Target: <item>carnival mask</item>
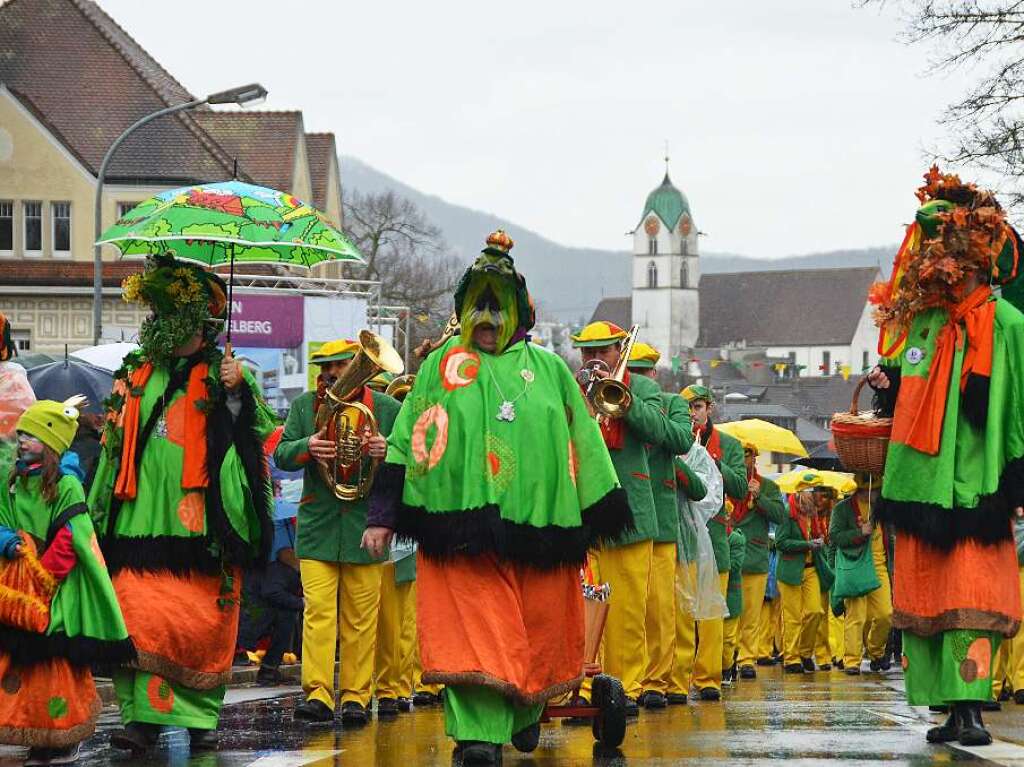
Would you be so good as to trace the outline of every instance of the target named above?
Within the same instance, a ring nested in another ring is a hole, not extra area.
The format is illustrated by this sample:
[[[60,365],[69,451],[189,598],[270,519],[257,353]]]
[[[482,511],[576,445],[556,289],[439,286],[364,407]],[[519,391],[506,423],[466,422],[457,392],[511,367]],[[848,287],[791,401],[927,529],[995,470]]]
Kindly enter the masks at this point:
[[[492,326],[496,333],[496,351],[500,353],[508,346],[519,325],[515,276],[514,271],[507,257],[484,255],[479,258],[473,266],[469,284],[462,303],[460,314],[461,331],[463,344],[471,344],[476,328]]]

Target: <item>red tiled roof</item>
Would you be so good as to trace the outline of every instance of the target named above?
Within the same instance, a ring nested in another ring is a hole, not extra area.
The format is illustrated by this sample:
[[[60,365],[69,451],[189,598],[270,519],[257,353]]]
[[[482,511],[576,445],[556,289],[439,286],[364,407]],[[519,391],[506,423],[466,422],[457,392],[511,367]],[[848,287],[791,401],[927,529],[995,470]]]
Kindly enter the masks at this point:
[[[306,148],[313,192],[313,205],[322,212],[326,212],[331,163],[336,161],[336,148],[335,137],[333,133],[306,133]]]
[[[2,282],[4,286],[40,286],[91,287],[93,283],[93,265],[92,261],[20,260],[16,262],[0,261],[0,269],[3,273]],[[106,262],[103,266],[103,284],[108,287],[118,287],[127,276],[140,271],[144,262],[140,260],[124,260],[126,261]]]
[[[303,133],[301,112],[293,111],[219,112],[206,111],[193,114],[198,124],[218,143],[232,160],[237,159],[239,165],[257,183],[282,191],[291,192],[293,186],[296,146],[298,139]]]
[[[10,0],[0,7],[0,81],[31,103],[36,114],[45,116],[44,122],[94,174],[109,146],[134,120],[167,106],[192,99],[192,95],[94,3],[87,0]],[[187,112],[159,119],[134,133],[120,148],[107,172],[111,179],[149,180],[170,183],[220,179],[230,176],[232,162],[220,147],[201,129]]]

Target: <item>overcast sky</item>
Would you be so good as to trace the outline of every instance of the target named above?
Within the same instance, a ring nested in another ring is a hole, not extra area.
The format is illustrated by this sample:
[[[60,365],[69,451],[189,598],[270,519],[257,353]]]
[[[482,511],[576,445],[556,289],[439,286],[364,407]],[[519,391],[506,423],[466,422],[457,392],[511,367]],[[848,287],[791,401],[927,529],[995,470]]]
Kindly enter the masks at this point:
[[[258,79],[270,90],[266,109],[302,109],[307,131],[334,131],[342,154],[350,154],[427,193],[500,215],[567,245],[627,248],[625,233],[637,225],[646,194],[663,178],[664,140],[670,143],[672,179],[688,197],[706,249],[766,257],[897,242],[915,207],[914,190],[926,165],[925,150],[943,136],[935,118],[963,88],[959,77],[925,77],[928,49],[897,42],[900,26],[893,12],[854,8],[850,0],[595,2],[521,0],[515,3],[459,2],[282,2],[278,0],[177,0],[172,6],[135,0],[100,0],[102,6],[190,90],[199,94]]]

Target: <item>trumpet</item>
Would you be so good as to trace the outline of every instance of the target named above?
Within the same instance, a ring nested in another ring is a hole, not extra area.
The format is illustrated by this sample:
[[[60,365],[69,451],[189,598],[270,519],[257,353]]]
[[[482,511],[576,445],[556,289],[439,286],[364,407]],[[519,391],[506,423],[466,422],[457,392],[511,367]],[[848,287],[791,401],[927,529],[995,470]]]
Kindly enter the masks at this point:
[[[315,427],[317,433],[326,427],[328,436],[335,444],[336,451],[331,463],[318,465],[321,477],[339,500],[350,501],[362,500],[368,494],[382,459],[370,457],[368,467],[363,456],[361,426],[368,428],[372,437],[379,434],[378,423],[371,409],[355,398],[358,393],[368,382],[382,371],[398,375],[405,369],[399,354],[386,340],[366,329],[359,333],[360,348],[343,373],[327,392],[324,402],[316,412]]]
[[[629,357],[639,334],[639,325],[633,325],[621,351],[619,359],[613,371],[606,378],[600,378],[589,387],[588,400],[596,413],[599,420],[623,418],[631,407],[633,397],[629,387],[624,383]]]
[[[587,363],[576,372],[576,379],[583,390],[585,399],[590,400],[594,386],[601,378],[596,371],[601,370],[605,372],[610,372],[609,366],[603,361],[599,359],[594,359]]]

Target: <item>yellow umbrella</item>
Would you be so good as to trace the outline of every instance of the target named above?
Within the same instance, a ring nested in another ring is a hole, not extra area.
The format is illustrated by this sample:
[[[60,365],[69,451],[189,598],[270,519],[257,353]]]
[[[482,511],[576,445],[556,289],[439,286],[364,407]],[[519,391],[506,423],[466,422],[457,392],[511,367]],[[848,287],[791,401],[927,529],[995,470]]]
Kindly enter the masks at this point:
[[[807,451],[795,434],[791,431],[766,421],[758,419],[749,419],[720,424],[716,424],[716,428],[746,444],[753,445],[760,452],[773,452],[784,453],[807,458]]]
[[[802,484],[806,484],[815,478],[821,481],[814,486],[832,488],[841,494],[846,495],[853,493],[858,488],[853,474],[823,470],[810,469],[804,468],[785,473],[774,479],[781,492],[790,493],[796,492]]]

